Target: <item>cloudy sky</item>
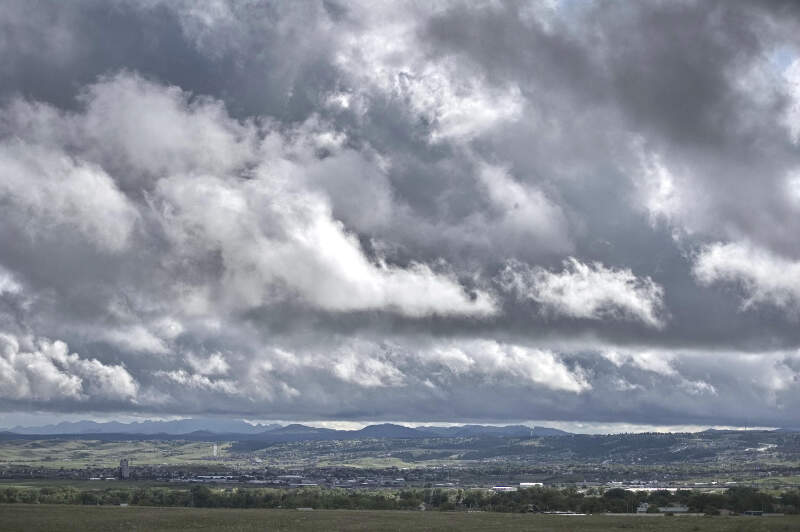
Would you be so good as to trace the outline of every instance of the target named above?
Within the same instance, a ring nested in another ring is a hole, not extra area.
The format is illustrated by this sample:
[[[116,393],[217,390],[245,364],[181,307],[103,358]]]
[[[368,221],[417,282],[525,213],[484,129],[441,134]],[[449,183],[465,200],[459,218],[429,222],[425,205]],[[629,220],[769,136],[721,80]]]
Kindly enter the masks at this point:
[[[797,426],[800,406],[800,10],[795,2],[679,1],[402,2],[79,0],[73,2],[4,0],[0,4],[0,410],[6,416],[175,416],[226,415],[251,419],[430,422],[545,420],[594,423]]]

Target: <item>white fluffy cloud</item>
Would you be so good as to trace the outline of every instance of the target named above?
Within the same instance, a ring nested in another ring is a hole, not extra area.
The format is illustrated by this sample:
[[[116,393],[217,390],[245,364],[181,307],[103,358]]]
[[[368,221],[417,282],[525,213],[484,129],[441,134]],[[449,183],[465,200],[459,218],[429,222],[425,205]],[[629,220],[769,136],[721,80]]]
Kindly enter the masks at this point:
[[[663,388],[665,382],[674,387],[672,393],[686,398],[701,395],[707,400],[724,401],[733,394],[749,398],[737,404],[744,408],[745,402],[761,403],[773,408],[786,408],[792,403],[800,385],[800,358],[797,350],[782,350],[755,352],[727,350],[723,353],[699,349],[673,350],[642,348],[619,347],[603,351],[601,355],[626,374],[624,382],[633,390],[643,392],[655,385]],[[642,370],[640,376],[626,371],[627,367]]]
[[[490,205],[497,215],[497,222],[482,220],[478,223],[486,224],[492,228],[491,236],[497,240],[511,241],[513,249],[523,248],[527,245],[535,244],[539,247],[556,250],[567,250],[571,244],[566,216],[560,206],[553,201],[539,188],[533,185],[522,183],[511,176],[506,168],[482,163],[478,173],[479,180],[485,188]]]
[[[394,337],[376,341],[339,337],[325,344],[291,349],[273,348],[226,360],[222,368],[212,367],[220,364],[218,353],[206,358],[190,354],[186,359],[190,368],[156,372],[157,377],[180,385],[173,395],[179,397],[188,390],[208,391],[276,405],[294,404],[296,400],[313,409],[328,401],[343,402],[338,395],[345,392],[344,403],[351,396],[376,392],[383,389],[390,393],[406,392],[412,396],[419,393],[447,396],[455,389],[474,387],[491,390],[505,385],[536,391],[581,394],[593,388],[581,368],[569,366],[555,351],[512,343],[505,343],[487,339],[433,338],[420,342]]]
[[[666,166],[662,156],[658,153],[648,152],[642,148],[641,142],[634,142],[635,148],[638,153],[640,168],[637,172],[638,179],[635,180],[639,195],[639,199],[649,215],[652,225],[662,220],[671,223],[680,222],[683,229],[689,231],[693,230],[693,224],[688,218],[687,211],[700,217],[702,211],[698,212],[691,203],[695,198],[692,194],[686,194],[687,184],[682,173],[678,175]]]
[[[674,354],[670,352],[664,352],[649,350],[642,350],[630,352],[625,352],[614,350],[604,351],[602,355],[617,366],[629,363],[641,369],[667,376],[672,376],[678,374],[672,364],[674,358]]]
[[[419,19],[408,14],[406,5],[387,3],[379,9],[357,8],[366,23],[361,26],[364,30],[351,33],[341,45],[336,58],[337,65],[350,76],[357,97],[366,98],[361,93],[368,94],[376,89],[388,97],[406,100],[411,110],[431,124],[431,141],[451,140],[467,141],[501,124],[512,122],[522,116],[524,101],[519,87],[514,84],[502,86],[488,81],[477,69],[466,69],[460,62],[446,58],[433,58],[416,45]],[[350,101],[350,95],[343,101],[340,94],[337,102]]]
[[[206,357],[199,356],[192,353],[187,354],[186,360],[194,371],[202,375],[224,375],[229,372],[230,366],[221,352],[215,352]]]
[[[12,220],[31,238],[35,239],[60,232],[79,232],[101,249],[116,252],[126,247],[138,216],[137,212],[107,173],[97,165],[85,161],[77,160],[64,151],[51,149],[38,145],[32,145],[16,139],[0,141],[0,199],[5,205],[7,220]]]
[[[681,353],[672,351],[642,349],[633,351],[611,350],[602,352],[602,356],[618,367],[628,365],[658,375],[660,379],[674,381],[678,387],[690,395],[716,395],[717,391],[713,385],[700,379],[693,380],[682,376],[676,367],[681,358]],[[629,386],[633,389],[641,388],[642,384],[632,384],[622,379],[620,383],[622,387]]]
[[[21,217],[34,215],[31,223],[20,220],[20,226],[46,232],[54,225],[68,225],[109,250],[119,250],[124,247],[138,217],[154,217],[173,247],[163,259],[164,264],[222,259],[223,270],[218,279],[204,279],[205,286],[194,287],[199,294],[218,283],[224,299],[239,309],[271,303],[277,298],[298,297],[311,305],[330,311],[386,310],[417,317],[434,314],[490,315],[496,312],[496,304],[487,292],[466,293],[453,274],[416,261],[405,267],[390,265],[382,257],[368,258],[355,235],[333,216],[328,198],[309,187],[308,177],[319,163],[313,152],[321,146],[337,150],[336,135],[317,126],[297,128],[286,137],[264,125],[265,130],[230,118],[220,102],[205,98],[194,98],[175,87],[165,87],[125,73],[100,80],[83,93],[84,113],[71,115],[57,112],[47,106],[17,102],[5,110],[6,122],[21,130],[25,141],[9,140],[0,146],[0,194],[13,201]],[[149,351],[165,351],[156,338],[145,339],[147,330],[134,326],[105,335],[120,344],[143,345]],[[104,166],[126,177],[120,181],[127,187],[140,187],[148,202],[137,206],[119,190]],[[353,150],[337,148],[346,158]],[[77,155],[66,154],[79,146]]]
[[[126,73],[121,73],[88,87],[82,97],[87,109],[79,121],[87,156],[98,160],[106,166],[118,170],[117,175],[154,178],[172,174],[192,174],[196,173],[218,175],[235,171],[254,158],[256,137],[253,125],[230,119],[224,106],[220,101],[204,97],[193,96],[177,87],[160,85]]]
[[[795,60],[783,71],[784,80],[787,86],[788,92],[791,98],[791,102],[786,111],[785,120],[785,124],[789,129],[792,140],[795,143],[800,142],[800,58]]]
[[[420,355],[422,364],[434,362],[442,365],[455,375],[469,375],[480,380],[480,375],[488,376],[499,381],[514,380],[537,387],[576,393],[591,389],[591,385],[581,371],[569,369],[559,357],[551,350],[488,340],[447,341]]]
[[[164,379],[180,386],[182,392],[189,390],[215,392],[223,393],[229,395],[240,395],[245,391],[238,386],[236,382],[228,379],[211,378],[203,374],[197,373],[191,373],[180,369],[171,371],[159,370],[155,373],[156,377]]]
[[[130,326],[107,329],[102,331],[97,335],[112,344],[121,348],[137,352],[146,352],[160,354],[164,354],[169,352],[169,348],[163,339],[155,335],[144,326],[140,324]]]
[[[800,261],[793,261],[747,242],[731,242],[727,243],[715,243],[704,247],[696,258],[693,273],[699,282],[707,285],[715,283],[731,283],[740,286],[743,292],[743,308],[747,309],[758,304],[771,304],[795,312],[800,311]]]
[[[199,168],[203,175],[190,175],[177,171],[158,180],[151,200],[158,208],[167,233],[179,254],[220,253],[225,268],[221,281],[225,295],[252,306],[268,303],[278,294],[291,297],[297,295],[313,305],[330,311],[389,310],[413,316],[436,314],[493,314],[496,310],[490,295],[484,292],[468,295],[453,276],[445,272],[434,272],[427,264],[413,263],[405,268],[389,265],[380,258],[370,262],[357,240],[332,214],[327,198],[306,186],[305,177],[316,163],[312,150],[327,138],[318,131],[301,128],[293,132],[291,140],[269,131],[262,141],[250,139],[254,149],[250,157],[262,161],[244,176],[239,173],[219,174],[226,164]],[[208,124],[205,113],[200,121],[193,118],[187,122],[186,130],[217,128],[216,136],[227,137],[231,146],[238,145],[233,133],[238,131],[227,116],[215,115],[216,121]],[[180,101],[171,100],[174,114],[187,113]],[[328,148],[335,149],[337,143],[326,142]],[[190,159],[197,165],[203,159]]]
[[[356,386],[367,387],[380,387],[401,385],[403,381],[403,375],[396,367],[385,361],[367,356],[363,353],[352,352],[337,359],[333,367],[334,373],[337,377]]]
[[[421,385],[445,391],[459,383],[492,387],[503,383],[537,389],[579,393],[592,388],[581,369],[569,368],[553,350],[485,339],[430,339],[421,343],[409,342],[399,338],[393,338],[381,343],[348,339],[337,347],[323,352],[316,350],[296,352],[289,357],[272,357],[270,367],[279,375],[296,371],[298,367],[315,368],[322,371],[330,371],[332,375],[353,386],[370,388],[385,387],[402,387],[412,389]]]
[[[7,294],[16,294],[21,293],[22,287],[13,275],[0,265],[0,295]]]
[[[516,262],[509,263],[501,275],[504,289],[516,293],[518,297],[533,300],[539,304],[543,313],[558,316],[596,320],[608,318],[639,321],[651,327],[660,328],[665,325],[663,302],[663,288],[648,277],[639,278],[628,269],[611,269],[599,263],[585,264],[574,258],[569,258],[564,263],[564,269],[560,272],[552,272],[540,267],[532,267]]]
[[[65,342],[25,337],[21,338],[8,334],[0,334],[0,398],[8,400],[29,400],[42,402],[63,400],[84,401],[99,399],[127,402],[136,400],[139,385],[122,365],[106,365],[95,359],[85,359],[74,353],[70,354]]]
[[[283,290],[321,308],[334,311],[389,310],[413,316],[436,314],[490,315],[497,311],[489,293],[479,292],[472,299],[450,274],[435,272],[425,264],[415,263],[405,268],[389,265],[381,260],[369,262],[355,236],[348,233],[341,223],[333,219],[326,201],[310,191],[298,189],[294,183],[265,169],[256,178],[248,181],[226,180],[210,177],[198,178],[173,177],[159,182],[157,192],[170,237],[178,249],[190,253],[206,250],[212,253],[220,253],[224,263],[223,289],[227,297],[252,306],[268,303]],[[278,169],[282,162],[274,161]]]

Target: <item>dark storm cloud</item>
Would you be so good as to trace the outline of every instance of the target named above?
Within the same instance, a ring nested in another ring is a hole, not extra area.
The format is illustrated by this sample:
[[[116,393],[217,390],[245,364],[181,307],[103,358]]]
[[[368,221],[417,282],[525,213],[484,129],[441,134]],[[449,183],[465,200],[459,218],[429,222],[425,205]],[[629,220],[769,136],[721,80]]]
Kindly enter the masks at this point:
[[[256,418],[453,420],[544,419],[649,423],[785,424],[797,407],[800,280],[797,212],[800,207],[800,64],[794,34],[798,17],[791,4],[723,2],[539,2],[358,5],[327,2],[4,2],[0,11],[0,403],[4,410],[238,415]]]
[[[330,38],[318,27],[333,18],[334,8],[308,2],[288,4],[276,2],[230,4],[217,9],[211,4],[104,1],[58,2],[35,0],[31,2],[6,1],[0,19],[3,30],[3,77],[0,88],[5,94],[19,94],[65,107],[74,107],[76,97],[85,85],[94,82],[98,76],[121,70],[131,70],[197,93],[223,98],[236,116],[277,115],[287,119],[303,119],[312,111],[320,93],[336,82],[329,58],[332,48],[325,43]],[[230,26],[224,26],[226,20],[211,20],[215,25],[205,27],[204,22],[230,8]],[[287,47],[286,42],[291,36],[297,45]],[[302,32],[313,26],[319,31]]]
[[[649,273],[668,288],[664,297],[683,312],[673,316],[672,338],[740,344],[755,340],[769,343],[776,336],[790,336],[789,345],[797,341],[793,326],[768,309],[763,315],[740,316],[730,298],[736,294],[698,293],[685,259],[687,247],[667,244],[663,227],[651,227],[629,203],[641,203],[642,172],[640,159],[656,153],[665,165],[674,164],[675,189],[682,185],[686,197],[674,198],[675,205],[654,205],[649,214],[667,218],[673,228],[688,229],[702,239],[751,239],[796,258],[796,203],[787,200],[785,179],[797,166],[797,145],[787,132],[786,113],[795,103],[773,64],[775,50],[794,46],[786,29],[797,21],[784,7],[775,12],[755,4],[733,2],[608,4],[564,4],[564,17],[525,16],[526,6],[516,3],[473,9],[462,3],[430,19],[422,32],[431,55],[464,57],[495,81],[520,83],[535,111],[536,123],[521,121],[485,140],[480,148],[514,164],[519,174],[540,182],[556,181],[564,204],[572,207],[592,230],[574,232],[581,253],[609,264],[627,265]],[[632,150],[635,139],[642,145]]]

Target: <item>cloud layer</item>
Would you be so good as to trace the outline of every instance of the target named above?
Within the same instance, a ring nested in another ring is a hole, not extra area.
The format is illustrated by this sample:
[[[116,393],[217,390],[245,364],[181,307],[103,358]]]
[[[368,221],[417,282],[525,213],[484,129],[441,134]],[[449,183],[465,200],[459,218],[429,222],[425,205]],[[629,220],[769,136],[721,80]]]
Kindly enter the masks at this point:
[[[799,396],[800,179],[797,8],[781,2],[443,2],[431,7],[411,2],[100,2],[10,1],[0,15],[0,410],[153,415],[220,414],[265,419],[494,421],[528,419],[665,424],[791,425]]]

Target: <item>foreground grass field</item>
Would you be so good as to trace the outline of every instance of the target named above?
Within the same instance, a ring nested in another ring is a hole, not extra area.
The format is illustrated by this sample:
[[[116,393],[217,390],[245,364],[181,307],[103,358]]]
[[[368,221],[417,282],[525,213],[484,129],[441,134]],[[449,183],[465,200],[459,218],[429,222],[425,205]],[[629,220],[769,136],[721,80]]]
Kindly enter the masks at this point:
[[[800,516],[774,517],[648,517],[626,516],[559,516],[527,514],[371,511],[330,510],[326,511],[206,509],[127,507],[97,507],[54,505],[0,505],[0,530],[6,532],[29,531],[138,531],[217,530],[226,532],[271,531],[435,531],[442,530],[477,531],[556,531],[583,530],[598,532],[626,530],[660,531],[719,531],[764,532],[800,530]]]

